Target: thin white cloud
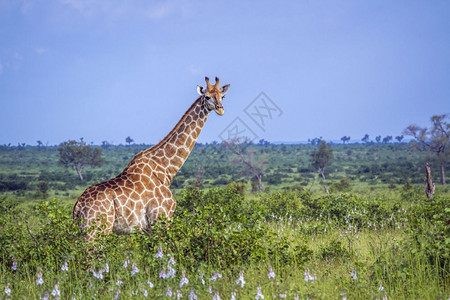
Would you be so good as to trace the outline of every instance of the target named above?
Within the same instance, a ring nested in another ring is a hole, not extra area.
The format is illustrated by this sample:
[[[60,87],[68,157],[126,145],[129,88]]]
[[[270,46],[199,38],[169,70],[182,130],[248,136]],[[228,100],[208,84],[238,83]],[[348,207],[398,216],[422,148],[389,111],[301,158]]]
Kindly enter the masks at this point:
[[[205,74],[203,68],[197,65],[192,64],[187,66],[187,71],[192,75],[196,75],[196,76]]]
[[[182,17],[188,17],[192,16],[191,2],[183,0],[170,0],[155,2],[157,1],[123,1],[115,0],[103,1],[81,0],[58,0],[64,6],[77,11],[87,17],[95,16],[100,14],[105,16],[114,18],[126,16],[140,16],[152,20],[161,20],[174,15],[178,15]]]
[[[38,46],[34,48],[35,52],[40,55],[44,54],[49,51],[47,50],[49,49],[40,46]]]

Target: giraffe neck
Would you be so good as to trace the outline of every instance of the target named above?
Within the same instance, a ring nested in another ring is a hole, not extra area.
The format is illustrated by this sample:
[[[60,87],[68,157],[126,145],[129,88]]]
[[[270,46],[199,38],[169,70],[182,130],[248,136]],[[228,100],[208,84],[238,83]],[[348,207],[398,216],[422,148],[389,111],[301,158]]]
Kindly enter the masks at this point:
[[[185,113],[175,126],[159,143],[137,155],[130,163],[127,168],[140,158],[147,159],[155,163],[164,170],[164,174],[169,183],[171,182],[173,178],[185,162],[193,148],[204,125],[207,119],[209,112],[202,102],[202,97],[199,97]]]

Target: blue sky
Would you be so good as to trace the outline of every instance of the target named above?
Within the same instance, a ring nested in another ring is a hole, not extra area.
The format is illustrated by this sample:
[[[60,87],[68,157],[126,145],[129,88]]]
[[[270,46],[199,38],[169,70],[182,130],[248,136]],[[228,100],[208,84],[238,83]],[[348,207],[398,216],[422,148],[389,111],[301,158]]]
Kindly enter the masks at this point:
[[[138,143],[156,143],[168,133],[197,96],[196,84],[204,84],[203,76],[219,76],[223,84],[232,84],[224,102],[225,116],[211,114],[200,136],[200,142],[217,141],[230,124],[245,124],[257,137],[272,141],[301,141],[321,136],[329,141],[347,135],[358,141],[367,133],[372,139],[377,135],[399,135],[408,124],[428,125],[430,116],[450,112],[450,1],[178,1],[0,0],[0,144],[24,142],[35,145],[37,140],[53,144],[82,137],[87,141],[123,143],[128,135]],[[246,108],[256,103],[262,91],[279,109],[260,128],[246,112]]]

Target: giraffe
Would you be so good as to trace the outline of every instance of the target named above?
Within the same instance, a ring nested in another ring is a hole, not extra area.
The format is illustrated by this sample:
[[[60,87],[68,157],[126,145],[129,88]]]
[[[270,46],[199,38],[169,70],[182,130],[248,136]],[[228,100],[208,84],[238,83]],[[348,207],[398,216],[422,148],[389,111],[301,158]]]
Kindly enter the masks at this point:
[[[215,85],[210,84],[209,77],[205,77],[206,87],[198,85],[197,90],[200,96],[196,100],[184,114],[172,130],[158,143],[152,147],[137,154],[128,164],[121,174],[111,179],[89,187],[85,190],[74,205],[73,214],[74,222],[78,222],[81,228],[86,228],[92,225],[104,225],[100,231],[105,234],[113,232],[120,234],[126,234],[137,231],[149,231],[152,223],[163,213],[169,219],[173,216],[176,206],[176,201],[171,193],[170,186],[172,180],[184,163],[192,150],[210,112],[214,110],[219,115],[224,115],[224,110],[222,104],[222,100],[229,88],[228,84],[220,87],[219,78],[215,77]],[[91,240],[99,231],[95,229],[88,233],[87,239]]]

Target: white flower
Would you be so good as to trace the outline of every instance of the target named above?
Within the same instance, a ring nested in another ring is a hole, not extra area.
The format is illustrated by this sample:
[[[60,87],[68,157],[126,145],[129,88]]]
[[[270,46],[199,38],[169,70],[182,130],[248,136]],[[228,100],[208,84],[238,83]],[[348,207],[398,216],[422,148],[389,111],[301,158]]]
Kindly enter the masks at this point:
[[[317,280],[317,276],[313,276],[309,273],[309,269],[306,269],[304,275],[304,280],[307,281],[313,281]]]
[[[118,286],[122,285],[123,283],[124,282],[119,279],[117,279],[116,284]]]
[[[64,271],[68,271],[68,263],[66,260],[61,267],[61,270]]]
[[[146,289],[142,288],[143,293],[144,297],[147,297],[148,295],[148,293]]]
[[[5,287],[4,291],[6,295],[10,296],[11,294],[11,290],[9,286],[9,285],[8,283]]]
[[[159,277],[163,279],[167,278],[166,272],[164,268],[163,270],[161,270],[160,274],[159,272]]]
[[[175,297],[178,299],[182,299],[183,295],[182,294],[178,289],[176,292],[177,296]]]
[[[168,267],[168,271],[166,275],[166,278],[174,278],[176,273],[175,268],[174,270],[170,264]]]
[[[127,268],[130,262],[127,258],[127,261],[126,259],[123,265],[124,268]]]
[[[182,278],[181,278],[179,286],[180,288],[180,290],[183,286],[184,285],[189,283],[189,281],[186,277],[185,275],[185,271],[182,271]]]
[[[104,272],[109,273],[109,264],[107,261],[105,264],[105,268],[104,269],[103,268]]]
[[[383,291],[384,290],[384,286],[383,288],[381,281],[380,284],[380,285],[378,289],[379,291]]]
[[[280,298],[284,299],[288,296],[285,294],[281,294],[280,292],[279,296]]]
[[[166,292],[166,295],[170,297],[172,296],[172,290],[169,286]]]
[[[37,275],[36,285],[37,283],[37,285],[41,285],[45,282],[44,281],[42,277],[42,273],[40,270]]]
[[[157,258],[162,258],[163,256],[163,252],[162,248],[158,248],[158,251],[156,255],[154,256]]]
[[[136,264],[134,263],[133,262],[132,267],[131,276],[133,276],[140,271],[138,270],[140,269],[138,269]]]
[[[386,294],[384,294],[382,300],[388,300],[388,298]]]
[[[274,278],[275,278],[276,275],[273,270],[271,266],[269,266],[269,271],[268,275],[267,275],[269,279]]]
[[[203,273],[201,271],[199,274],[202,284],[203,285],[205,285],[205,282],[203,277]]]
[[[221,298],[218,291],[216,291],[213,296],[212,300],[221,300]]]
[[[42,300],[48,300],[49,298],[49,292],[47,291],[45,291],[43,296],[39,298]]]
[[[219,278],[222,278],[222,275],[221,274],[216,272],[217,273],[212,274],[214,275],[210,278],[210,281],[216,281],[218,277]]]
[[[240,272],[239,277],[236,281],[236,284],[240,284],[242,288],[244,287],[245,283],[244,277],[243,273],[245,272],[241,271]]]
[[[231,296],[230,300],[236,300],[236,293],[234,290],[231,294]]]
[[[355,280],[357,280],[357,274],[355,270],[352,270],[351,273],[351,277]]]
[[[56,284],[55,283],[54,288],[51,294],[52,296],[56,297],[58,296],[59,298],[60,294],[59,286],[60,285]]]
[[[118,289],[115,294],[114,297],[114,299],[118,299],[119,296],[121,292],[120,293],[120,289]]]
[[[211,286],[208,286],[208,290],[207,288],[208,293],[212,294],[210,293],[212,293],[212,289]]]
[[[95,278],[100,279],[102,280],[103,278],[103,269],[101,269],[97,272],[96,272],[93,270],[91,270],[92,273]]]
[[[15,271],[17,270],[17,262],[14,260],[11,267],[12,270]]]
[[[173,256],[171,256],[168,262],[168,264],[175,265],[176,263]]]
[[[192,288],[190,291],[188,298],[188,299],[193,300],[197,300],[198,298],[196,294],[195,293],[194,289]]]
[[[154,285],[152,282],[148,281],[147,282],[147,286],[148,284],[151,289],[152,287],[153,289]]]
[[[262,294],[260,285],[258,285],[257,289],[257,293],[255,297],[256,300],[260,299],[264,299],[264,295]]]

